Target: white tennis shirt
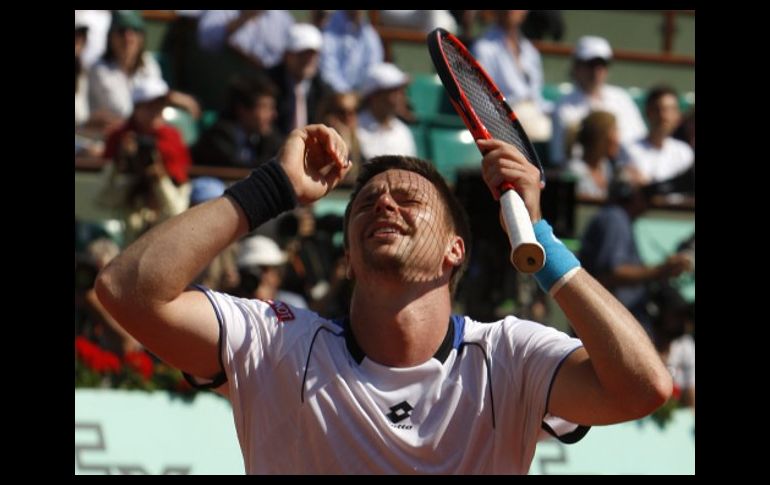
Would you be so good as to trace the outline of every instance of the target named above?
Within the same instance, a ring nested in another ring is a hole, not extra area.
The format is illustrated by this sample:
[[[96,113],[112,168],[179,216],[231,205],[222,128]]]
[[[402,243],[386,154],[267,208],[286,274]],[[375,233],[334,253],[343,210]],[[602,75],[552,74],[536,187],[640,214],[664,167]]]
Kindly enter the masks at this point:
[[[444,343],[431,360],[411,368],[391,368],[367,359],[352,337],[346,320],[327,320],[310,311],[291,307],[283,303],[242,299],[206,290],[220,323],[220,351],[247,474],[302,473],[440,473],[527,473],[542,429],[551,382],[561,362],[582,343],[550,327],[512,317],[487,325],[458,315],[451,318]],[[587,428],[566,423],[573,442],[584,435]]]

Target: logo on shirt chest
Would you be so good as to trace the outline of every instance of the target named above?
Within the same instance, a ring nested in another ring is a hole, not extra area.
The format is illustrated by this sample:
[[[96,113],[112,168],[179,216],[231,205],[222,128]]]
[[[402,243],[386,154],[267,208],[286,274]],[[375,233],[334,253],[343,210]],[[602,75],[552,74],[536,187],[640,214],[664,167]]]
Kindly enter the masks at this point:
[[[390,413],[387,413],[386,416],[396,428],[403,429],[411,429],[413,425],[401,424],[397,424],[399,423],[409,417],[410,417],[413,407],[406,401],[402,401],[402,402],[390,407]]]

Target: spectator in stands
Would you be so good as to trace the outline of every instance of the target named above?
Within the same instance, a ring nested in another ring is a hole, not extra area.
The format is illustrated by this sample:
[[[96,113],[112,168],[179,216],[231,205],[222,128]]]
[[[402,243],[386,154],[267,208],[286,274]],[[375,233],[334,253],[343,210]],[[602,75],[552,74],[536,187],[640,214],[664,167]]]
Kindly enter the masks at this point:
[[[352,185],[356,178],[363,159],[361,152],[361,145],[357,135],[359,100],[358,95],[354,92],[331,94],[320,102],[318,118],[322,123],[335,129],[347,144],[349,151],[348,156],[353,166],[341,183],[341,185]]]
[[[686,143],[672,137],[673,132],[678,128],[682,118],[679,106],[679,98],[677,92],[670,86],[660,85],[650,89],[645,104],[645,112],[648,120],[649,132],[645,138],[636,141],[627,147],[627,169],[637,182],[644,185],[670,179],[684,172],[692,166],[694,161],[694,153],[692,148]]]
[[[238,244],[233,243],[213,259],[209,265],[204,269],[195,282],[208,288],[228,293],[232,292],[239,286],[240,280],[239,272],[236,263]],[[190,208],[221,196],[227,187],[220,179],[212,177],[198,177],[191,182],[192,188],[190,196]]]
[[[280,146],[282,138],[275,128],[276,111],[275,86],[264,76],[236,77],[228,86],[227,106],[221,114],[215,124],[202,133],[200,138],[192,150],[192,155],[196,165],[255,168],[273,156]]]
[[[676,288],[666,284],[657,291],[655,299],[657,314],[654,323],[652,340],[662,359],[671,373],[674,384],[673,398],[678,398],[680,405],[695,408],[695,340],[691,333],[694,326],[694,303],[687,303]]]
[[[334,10],[310,10],[310,23],[320,30],[324,30],[329,21]]]
[[[473,44],[472,51],[479,62],[493,79],[516,113],[526,132],[533,141],[547,141],[551,136],[550,103],[543,99],[542,93],[544,79],[541,56],[529,40],[525,38],[520,27],[528,15],[528,10],[504,10],[495,12],[495,25],[488,29],[486,33]]]
[[[107,47],[108,32],[112,21],[112,15],[110,10],[75,10],[75,17],[76,23],[80,24],[88,29],[88,35],[85,42],[81,56],[82,65],[84,69],[89,70],[98,60],[102,58]]]
[[[294,17],[286,10],[207,10],[200,17],[198,25],[198,43],[201,48],[210,52],[220,52],[226,47],[231,49],[238,53],[254,65],[262,69],[269,69],[280,62],[285,51],[288,33],[290,28],[294,23]]]
[[[456,24],[459,26],[457,36],[464,45],[471,46],[474,40],[473,34],[474,26],[478,10],[448,10],[455,20]]]
[[[88,66],[84,57],[88,45],[88,40],[93,34],[91,24],[98,23],[101,11],[87,11],[75,10],[75,156],[101,156],[104,150],[104,140],[107,133],[117,128],[123,121],[121,117],[104,109],[94,111],[90,109],[89,99]],[[105,37],[107,28],[105,25],[104,30]],[[109,26],[109,11],[107,21]]]
[[[99,203],[121,212],[125,219],[127,244],[131,242],[148,229],[168,218],[186,210],[189,204],[190,185],[188,181],[188,171],[191,161],[189,153],[178,131],[164,122],[162,112],[169,101],[169,89],[165,82],[158,78],[145,78],[135,84],[132,97],[133,111],[126,123],[108,137],[104,156],[112,161],[107,168],[106,184],[99,195]]]
[[[333,239],[333,231],[321,229],[311,207],[301,207],[296,209],[280,218],[277,226],[278,242],[286,250],[287,260],[283,282],[285,289],[303,295],[314,309],[317,302],[326,297],[330,289],[330,279],[338,253],[334,248]],[[340,216],[328,215],[331,219],[339,222],[339,230],[341,231],[342,220]]]
[[[690,259],[681,254],[674,254],[668,257],[665,262],[655,266],[648,266],[643,263],[639,255],[633,229],[633,221],[648,209],[648,196],[641,187],[620,176],[610,186],[607,203],[590,221],[581,241],[581,249],[579,258],[585,269],[613,293],[639,321],[648,333],[652,334],[652,318],[649,312],[650,293],[647,284],[653,282],[664,281],[692,268]]]
[[[324,38],[320,67],[323,79],[337,92],[346,92],[360,89],[370,68],[384,62],[384,51],[379,35],[366,19],[362,10],[337,10],[331,17],[323,33]]]
[[[75,155],[100,156],[104,150],[103,132],[114,127],[121,121],[117,118],[112,116],[107,116],[101,119],[97,116],[91,117],[88,101],[88,79],[87,72],[83,63],[82,55],[87,40],[89,27],[82,20],[76,10],[75,21],[75,141]]]
[[[672,136],[676,139],[683,141],[689,145],[695,151],[695,106],[693,106],[683,118],[679,125]]]
[[[87,79],[82,61],[82,54],[87,38],[88,26],[80,21],[77,15],[75,17],[75,126],[82,125],[88,120],[89,114],[87,94]]]
[[[523,34],[528,38],[534,40],[542,40],[549,37],[558,42],[562,40],[565,32],[565,24],[561,10],[530,10],[521,27]]]
[[[553,130],[550,145],[550,158],[552,165],[562,165],[569,157],[582,155],[567,153],[567,143],[569,130],[575,130],[582,119],[592,111],[603,110],[612,113],[616,117],[622,146],[647,136],[647,129],[636,105],[628,93],[622,88],[606,84],[609,71],[609,65],[612,58],[612,50],[606,39],[594,36],[584,36],[579,39],[574,50],[571,74],[575,90],[558,99],[553,115]]]
[[[594,111],[581,121],[576,140],[581,146],[582,158],[573,158],[568,163],[567,169],[578,178],[576,186],[577,195],[584,198],[603,199],[607,198],[607,190],[614,176],[614,169],[616,160],[620,153],[620,145],[617,124],[613,114],[603,111]]]
[[[320,52],[323,40],[321,32],[314,25],[303,23],[294,25],[290,28],[287,48],[283,57],[283,62],[270,69],[267,74],[277,88],[277,126],[282,135],[287,135],[293,129],[316,123],[319,103],[324,97],[333,95],[333,89],[323,81],[319,73]]]
[[[390,63],[383,63],[373,67],[368,73],[361,87],[364,108],[359,115],[357,135],[361,143],[362,154],[366,160],[379,155],[390,154],[412,156],[416,156],[417,150],[413,136],[407,125],[397,117],[397,113],[403,110],[406,104],[406,96],[405,89],[409,81],[408,76],[395,65]]]
[[[132,91],[136,84],[148,79],[163,80],[160,67],[152,55],[145,51],[145,24],[140,14],[133,10],[115,10],[113,16],[108,37],[108,46],[102,59],[94,65],[89,74],[89,103],[92,111],[105,110],[121,118],[127,118],[133,110]],[[168,98],[169,102],[186,110],[195,118],[200,118],[200,107],[194,98],[178,91],[170,91]]]
[[[241,241],[239,245],[237,260],[240,276],[240,285],[236,293],[240,297],[255,298],[265,301],[272,301],[277,300],[291,305],[298,308],[308,308],[307,301],[300,295],[295,293],[282,290],[283,268],[287,260],[286,255],[272,239],[259,235],[255,235]]]
[[[442,28],[452,33],[456,33],[458,29],[457,22],[448,10],[378,10],[380,25],[392,27],[397,27],[417,30],[427,33],[437,28]]]

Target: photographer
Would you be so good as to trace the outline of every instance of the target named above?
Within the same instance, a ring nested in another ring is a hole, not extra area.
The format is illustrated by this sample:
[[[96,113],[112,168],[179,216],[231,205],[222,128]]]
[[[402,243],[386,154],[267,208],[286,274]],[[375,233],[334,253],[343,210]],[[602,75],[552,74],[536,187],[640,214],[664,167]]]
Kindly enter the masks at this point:
[[[132,94],[134,110],[126,123],[108,137],[104,157],[113,160],[105,169],[104,182],[98,201],[101,205],[119,212],[115,215],[124,220],[126,227],[126,242],[130,243],[149,228],[168,218],[186,210],[189,204],[190,186],[188,182],[188,169],[191,163],[190,155],[178,131],[164,122],[161,113],[168,103],[169,89],[165,82],[159,79],[149,78],[136,82]]]

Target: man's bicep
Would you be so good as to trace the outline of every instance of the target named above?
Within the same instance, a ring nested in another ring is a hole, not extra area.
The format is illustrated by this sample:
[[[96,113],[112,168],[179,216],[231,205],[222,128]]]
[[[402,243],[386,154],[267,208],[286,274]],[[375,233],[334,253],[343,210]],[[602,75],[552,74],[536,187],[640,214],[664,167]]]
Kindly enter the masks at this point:
[[[559,369],[554,379],[549,398],[547,412],[571,422],[583,425],[602,425],[611,424],[627,420],[622,414],[616,405],[604,391],[595,372],[589,356],[584,348],[580,348],[571,354]]]
[[[184,291],[177,299],[158,308],[151,317],[153,321],[142,327],[142,335],[134,335],[150,350],[167,363],[191,375],[209,378],[223,371],[220,362],[219,348],[220,330],[218,319],[212,304],[203,292],[195,290]]]

